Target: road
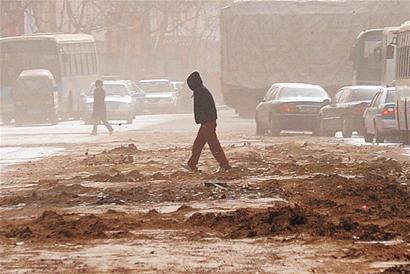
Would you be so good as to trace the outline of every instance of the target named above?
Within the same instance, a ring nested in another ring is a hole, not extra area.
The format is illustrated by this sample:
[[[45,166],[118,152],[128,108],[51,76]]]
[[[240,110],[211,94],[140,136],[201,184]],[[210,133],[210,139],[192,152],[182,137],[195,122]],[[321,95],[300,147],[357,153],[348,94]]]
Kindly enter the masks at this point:
[[[113,136],[109,136],[107,131],[103,125],[99,125],[99,132],[97,136],[90,135],[92,126],[78,120],[61,122],[56,125],[40,125],[19,127],[9,126],[0,126],[0,132],[1,139],[0,146],[1,150],[0,171],[9,165],[41,158],[48,156],[64,153],[64,151],[71,150],[79,145],[96,144],[107,143],[133,137],[135,135],[140,135],[146,132],[156,132],[160,133],[173,132],[190,132],[194,135],[197,127],[193,121],[192,114],[166,114],[164,115],[149,115],[137,116],[132,124],[125,124],[120,121],[109,121],[113,126],[115,131]],[[231,110],[222,110],[220,113],[220,123],[225,131],[229,131],[234,129],[243,128],[250,130],[254,127],[252,120],[246,119],[239,119]]]
[[[90,135],[91,129],[91,125],[87,125],[80,121],[69,121],[61,122],[57,125],[45,125],[18,127],[10,126],[4,126],[0,127],[1,140],[0,149],[1,147],[0,171],[9,165],[53,155],[61,154],[68,150],[72,149],[79,145],[93,144],[97,144],[123,140],[125,138],[132,138],[133,135],[140,135],[146,132],[158,132],[158,134],[173,132],[188,132],[194,136],[197,127],[193,122],[192,114],[170,114],[168,115],[148,115],[138,116],[132,124],[124,124],[120,121],[111,121],[115,130],[114,136],[109,136],[104,126],[99,126],[99,134],[95,136]],[[224,109],[219,112],[219,132],[230,132],[240,130],[250,134],[254,129],[254,123],[253,119],[242,119],[237,117],[233,111]],[[347,139],[343,139],[339,133],[334,140],[355,145],[374,145],[364,143],[363,138],[357,136]],[[403,154],[410,155],[410,147],[403,147]],[[309,136],[309,134],[289,132],[284,135],[292,135],[299,134],[302,136]],[[383,144],[383,146],[389,146],[398,147],[398,144],[390,143]]]

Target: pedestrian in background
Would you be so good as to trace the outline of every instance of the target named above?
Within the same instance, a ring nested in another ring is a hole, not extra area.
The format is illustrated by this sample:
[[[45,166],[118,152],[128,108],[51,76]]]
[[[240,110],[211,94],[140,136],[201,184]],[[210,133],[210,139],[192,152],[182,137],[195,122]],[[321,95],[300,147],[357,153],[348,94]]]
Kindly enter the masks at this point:
[[[105,125],[111,135],[113,133],[113,129],[111,125],[108,123],[106,115],[105,91],[103,88],[103,82],[100,80],[96,80],[95,85],[94,93],[93,95],[94,99],[93,106],[93,112],[92,116],[93,126],[92,135],[96,135],[97,133],[97,128],[101,121],[104,125]]]
[[[207,142],[214,157],[218,162],[220,167],[219,171],[225,171],[231,168],[216,134],[217,121],[217,112],[214,100],[212,95],[209,91],[203,84],[202,80],[198,72],[192,72],[187,79],[187,83],[189,87],[193,92],[195,122],[202,125],[200,127],[192,148],[192,154],[188,162],[188,163],[182,165],[184,168],[190,171],[198,171],[197,165],[203,148]]]

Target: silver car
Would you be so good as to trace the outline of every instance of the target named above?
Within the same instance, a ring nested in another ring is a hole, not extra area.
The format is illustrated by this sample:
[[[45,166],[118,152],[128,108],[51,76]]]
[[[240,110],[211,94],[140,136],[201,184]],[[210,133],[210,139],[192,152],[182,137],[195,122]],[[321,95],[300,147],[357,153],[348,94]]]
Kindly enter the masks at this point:
[[[386,136],[392,136],[396,134],[395,101],[396,103],[396,92],[395,88],[383,88],[378,92],[376,93],[371,102],[369,107],[365,111],[363,115],[364,119],[364,123],[365,131],[364,138],[366,142],[373,142],[373,138],[378,143],[383,143]]]
[[[147,111],[151,113],[175,113],[177,110],[177,93],[172,86],[169,80],[165,79],[155,79],[151,80],[143,80],[139,81],[138,86],[144,90],[145,94],[145,99],[144,106]]]
[[[126,80],[119,80],[115,81],[104,81],[103,88],[106,92],[105,103],[106,101],[107,120],[125,120],[128,124],[132,123],[132,122],[135,117],[135,101],[133,98],[133,91],[131,91],[128,84]],[[93,105],[94,101],[93,94],[95,87],[94,83],[93,83],[87,95],[83,96],[83,100],[82,119],[87,123],[92,123],[92,119]]]

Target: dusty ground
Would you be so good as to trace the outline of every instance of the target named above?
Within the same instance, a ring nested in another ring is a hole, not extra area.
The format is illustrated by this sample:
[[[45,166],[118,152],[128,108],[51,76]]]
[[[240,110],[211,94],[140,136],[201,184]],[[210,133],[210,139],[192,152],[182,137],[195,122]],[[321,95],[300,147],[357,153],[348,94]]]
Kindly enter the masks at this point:
[[[407,159],[399,155],[399,149],[374,146],[359,147],[338,143],[334,140],[300,136],[291,136],[278,138],[253,136],[250,132],[226,132],[221,134],[228,155],[234,168],[226,173],[214,172],[218,168],[207,149],[201,161],[201,173],[184,172],[179,166],[188,156],[192,136],[182,132],[159,135],[155,132],[132,138],[122,136],[109,143],[91,147],[80,145],[63,156],[57,156],[12,167],[2,174],[0,205],[0,272],[60,273],[107,272],[128,273],[140,271],[153,272],[210,272],[339,273],[410,273],[410,249],[410,165]]]

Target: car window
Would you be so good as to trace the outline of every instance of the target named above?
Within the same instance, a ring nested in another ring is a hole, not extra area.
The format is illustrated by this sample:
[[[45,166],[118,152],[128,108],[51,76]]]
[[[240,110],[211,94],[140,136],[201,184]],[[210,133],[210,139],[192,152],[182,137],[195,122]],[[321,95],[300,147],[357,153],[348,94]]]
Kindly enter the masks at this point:
[[[357,89],[353,90],[352,95],[349,101],[351,102],[356,101],[364,101],[371,100],[373,97],[379,90],[375,89],[368,89],[360,88],[362,89]]]
[[[276,87],[275,86],[272,90],[272,94],[271,92],[269,100],[275,100],[276,98],[276,96],[278,88]]]
[[[170,92],[173,90],[170,83],[167,81],[140,81],[139,84],[145,92],[149,93],[152,92]]]
[[[380,103],[380,98],[382,97],[381,94],[383,93],[379,92],[373,97],[373,98],[370,105],[372,107],[378,106]]]
[[[396,96],[396,91],[394,90],[389,90],[388,89],[386,98],[385,103],[395,103],[397,99]]]
[[[303,97],[328,97],[327,93],[321,88],[317,87],[289,87],[285,86],[280,89],[279,94],[279,98]]]
[[[342,103],[348,102],[350,97],[351,92],[352,91],[348,89],[344,89],[339,102]]]
[[[268,91],[265,96],[265,101],[268,101],[272,99],[272,95],[275,89],[275,88],[273,85]]]
[[[105,89],[106,96],[124,96],[129,95],[128,91],[125,85],[121,84],[104,84],[103,87],[104,91]],[[94,95],[95,85],[93,84],[88,94],[88,96],[92,96]]]
[[[341,90],[337,92],[335,96],[335,103],[339,103],[342,95],[343,94],[343,90]]]

